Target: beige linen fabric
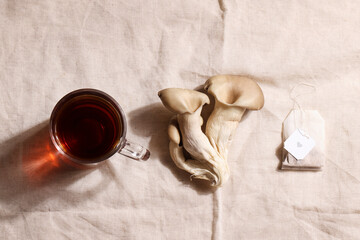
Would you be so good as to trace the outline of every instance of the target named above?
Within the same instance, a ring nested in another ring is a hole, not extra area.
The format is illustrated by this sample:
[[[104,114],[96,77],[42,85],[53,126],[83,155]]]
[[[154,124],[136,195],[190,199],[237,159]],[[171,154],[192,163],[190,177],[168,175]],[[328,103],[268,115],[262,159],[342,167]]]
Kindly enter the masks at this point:
[[[45,0],[35,1],[15,0],[2,0],[0,7],[0,239],[347,239],[358,239],[360,232],[360,124],[358,107],[360,103],[360,3],[356,1],[268,1],[234,0],[211,1],[179,0],[172,1],[154,0],[121,1]],[[188,174],[176,168],[169,157],[166,130],[171,114],[161,105],[156,92],[166,87],[197,88],[214,74],[241,74],[256,77],[265,94],[265,106],[261,111],[248,113],[239,125],[229,152],[230,181],[216,193],[204,183],[190,182]],[[62,96],[83,86],[101,89],[116,98],[127,114],[129,139],[149,147],[152,154],[148,162],[136,162],[117,154],[96,169],[78,171],[60,170],[66,168],[59,163],[46,138],[47,121],[53,107]],[[281,159],[281,123],[293,105],[288,94],[300,81],[316,85],[317,91],[300,97],[298,101],[304,109],[317,109],[326,122],[326,168],[320,172],[278,172]]]

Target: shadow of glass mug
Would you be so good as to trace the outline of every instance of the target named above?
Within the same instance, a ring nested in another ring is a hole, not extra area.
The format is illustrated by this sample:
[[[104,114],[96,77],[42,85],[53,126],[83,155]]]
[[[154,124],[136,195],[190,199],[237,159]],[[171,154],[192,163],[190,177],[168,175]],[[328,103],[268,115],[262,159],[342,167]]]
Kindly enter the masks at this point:
[[[141,160],[147,160],[150,156],[150,151],[141,146],[126,139],[127,125],[125,115],[119,104],[109,95],[101,91],[94,89],[80,89],[69,93],[62,98],[56,105],[53,110],[50,119],[50,136],[54,145],[59,152],[67,158],[79,164],[96,164],[109,158],[117,152],[132,159]]]

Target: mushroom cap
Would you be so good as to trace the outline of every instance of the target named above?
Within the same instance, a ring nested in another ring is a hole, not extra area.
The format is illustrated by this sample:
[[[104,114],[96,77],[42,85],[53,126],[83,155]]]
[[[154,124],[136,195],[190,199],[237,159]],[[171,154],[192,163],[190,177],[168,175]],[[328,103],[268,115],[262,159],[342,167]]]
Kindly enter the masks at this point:
[[[168,135],[170,140],[178,145],[179,145],[181,141],[181,137],[179,128],[178,124],[177,119],[176,117],[173,117],[170,121],[168,128]]]
[[[258,110],[262,108],[264,104],[264,96],[262,91],[259,85],[255,81],[250,78],[242,76],[234,75],[218,75],[208,79],[206,83],[204,88],[220,102],[228,106],[245,108],[251,110]]]
[[[194,90],[175,88],[167,88],[159,91],[158,95],[166,108],[172,112],[178,114],[190,113],[194,113],[197,109],[201,107],[205,104],[209,104],[211,99],[205,94]]]

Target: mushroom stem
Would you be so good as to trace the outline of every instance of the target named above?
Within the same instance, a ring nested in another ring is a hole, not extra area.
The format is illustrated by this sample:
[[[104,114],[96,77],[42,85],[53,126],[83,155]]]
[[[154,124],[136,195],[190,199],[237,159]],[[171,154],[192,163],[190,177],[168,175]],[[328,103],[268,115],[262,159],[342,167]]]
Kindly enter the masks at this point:
[[[188,159],[186,160],[184,155],[183,153],[184,149],[175,143],[171,141],[170,140],[169,147],[170,151],[170,155],[174,162],[177,167],[186,171],[190,173],[191,174],[191,178],[195,178],[199,179],[208,180],[214,184],[218,181],[218,177],[214,174],[204,164],[202,164],[198,161],[192,159]]]
[[[181,137],[179,128],[178,123],[175,116],[170,122],[168,129],[168,133],[170,140],[169,145],[170,155],[174,162],[177,167],[186,171],[191,174],[191,179],[194,178],[208,180],[214,185],[218,181],[218,177],[212,171],[208,166],[196,160],[190,159],[186,159],[184,155],[184,151],[185,151],[184,147],[180,146]]]
[[[182,135],[183,144],[186,150],[196,159],[209,161],[212,165],[217,165],[213,158],[214,155],[217,155],[217,153],[212,147],[206,135],[202,132],[201,128],[202,124],[202,117],[200,116],[201,108],[198,108],[195,112],[191,114],[187,113],[183,114],[178,114],[177,118],[179,123],[180,130]],[[199,146],[201,146],[201,151],[199,151]]]
[[[228,154],[228,147],[232,140],[233,135],[242,117],[246,110],[247,109],[241,108],[236,108],[234,109],[216,100],[215,101],[215,105],[214,109],[209,118],[206,125],[206,133],[212,146],[217,150],[222,157],[226,159]]]
[[[202,126],[201,107],[193,113],[178,114],[177,118],[178,120],[183,142],[184,147],[194,159],[205,165],[215,173],[218,177],[213,184],[217,186],[222,184],[229,176],[229,169],[226,160],[213,148],[208,139],[206,135],[202,132],[201,127]]]

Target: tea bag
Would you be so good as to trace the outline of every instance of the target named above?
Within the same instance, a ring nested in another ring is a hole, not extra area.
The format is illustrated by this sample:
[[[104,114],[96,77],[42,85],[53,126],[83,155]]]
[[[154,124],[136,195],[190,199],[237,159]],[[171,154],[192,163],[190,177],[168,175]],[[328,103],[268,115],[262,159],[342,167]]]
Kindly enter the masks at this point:
[[[283,160],[281,168],[283,170],[311,170],[318,171],[324,166],[325,158],[325,126],[324,121],[318,111],[314,110],[292,110],[283,122],[283,136],[284,145],[282,158]]]

